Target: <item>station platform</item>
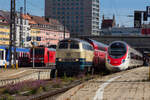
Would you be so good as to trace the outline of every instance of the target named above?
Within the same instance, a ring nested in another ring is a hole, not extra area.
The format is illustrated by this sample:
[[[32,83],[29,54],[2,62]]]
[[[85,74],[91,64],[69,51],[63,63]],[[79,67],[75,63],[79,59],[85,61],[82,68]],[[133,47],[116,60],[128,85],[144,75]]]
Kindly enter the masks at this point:
[[[105,76],[101,77],[100,76],[96,78],[82,84],[66,92],[58,97],[57,100],[150,100],[150,92],[149,94],[150,89],[149,72],[149,67],[138,67],[140,68],[136,68],[129,70],[120,72]]]
[[[2,86],[13,83],[21,82],[26,80],[30,80],[43,79],[50,79],[50,71],[51,71],[50,69],[38,68],[26,67],[28,68],[22,68],[14,69],[10,68],[6,69],[2,68],[0,70],[0,86]]]

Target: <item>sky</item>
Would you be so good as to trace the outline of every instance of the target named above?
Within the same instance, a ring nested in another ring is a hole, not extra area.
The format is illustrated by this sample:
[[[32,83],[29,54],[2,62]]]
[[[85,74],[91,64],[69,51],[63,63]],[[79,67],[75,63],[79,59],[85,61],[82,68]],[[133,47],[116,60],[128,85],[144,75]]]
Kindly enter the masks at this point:
[[[133,19],[135,18],[131,17],[128,17],[128,15],[132,15],[134,14],[134,10],[146,11],[144,10],[146,10],[146,6],[150,6],[150,0],[100,0],[100,20],[102,20],[102,16],[104,13],[105,18],[112,18],[113,14],[116,16],[116,23],[120,25],[121,26],[132,27],[133,25]],[[45,0],[26,0],[27,2],[27,12],[33,15],[42,16],[44,16],[44,9],[45,3],[44,5],[45,1],[44,3]],[[0,0],[0,10],[5,10],[10,11],[10,1],[12,0]],[[19,11],[20,7],[23,6],[24,0],[16,0],[16,10]],[[101,21],[100,22],[101,24]]]

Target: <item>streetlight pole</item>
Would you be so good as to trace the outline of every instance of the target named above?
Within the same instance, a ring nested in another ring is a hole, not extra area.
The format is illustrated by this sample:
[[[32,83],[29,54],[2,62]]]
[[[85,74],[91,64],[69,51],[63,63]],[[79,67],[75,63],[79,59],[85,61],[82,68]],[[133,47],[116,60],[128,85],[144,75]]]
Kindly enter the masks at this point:
[[[35,59],[35,53],[34,42],[33,45],[33,68],[35,68],[34,57]]]
[[[64,40],[65,38],[65,16],[64,18]]]
[[[10,33],[9,48],[10,55],[9,58],[9,66],[10,68],[13,62],[13,64],[14,65],[16,66],[16,22],[15,24],[16,13],[15,0],[11,0],[11,4],[10,15]],[[12,63],[12,59],[13,61]]]
[[[33,36],[32,48],[33,46],[32,51],[32,57],[33,55],[32,60],[33,66],[31,67],[35,68],[35,61],[34,63],[35,59],[35,48],[34,41],[35,43],[34,38]]]
[[[65,29],[66,25],[66,24],[65,20],[66,22],[65,17],[65,11],[64,13],[64,40],[65,38],[65,33],[66,27]]]

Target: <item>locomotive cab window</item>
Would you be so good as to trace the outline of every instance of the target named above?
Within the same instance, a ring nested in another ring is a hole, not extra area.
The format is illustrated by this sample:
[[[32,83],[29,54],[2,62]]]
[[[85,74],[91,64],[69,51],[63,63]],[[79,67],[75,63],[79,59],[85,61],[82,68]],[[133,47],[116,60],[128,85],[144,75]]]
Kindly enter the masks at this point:
[[[59,49],[67,49],[68,47],[68,43],[60,43],[59,45]]]
[[[79,44],[75,43],[70,43],[70,49],[79,49]]]
[[[93,51],[93,47],[87,44],[83,44],[83,49]]]

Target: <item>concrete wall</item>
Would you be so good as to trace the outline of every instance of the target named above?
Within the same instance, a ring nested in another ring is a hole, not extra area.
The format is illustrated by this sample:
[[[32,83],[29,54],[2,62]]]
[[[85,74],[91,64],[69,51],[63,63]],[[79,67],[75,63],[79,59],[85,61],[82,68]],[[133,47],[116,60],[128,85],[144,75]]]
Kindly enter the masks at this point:
[[[6,79],[0,80],[0,86],[3,86],[9,84],[15,84],[19,82],[22,82],[26,80],[41,80],[50,79],[50,72],[52,71],[48,70],[50,71],[39,71],[29,74],[28,74],[24,76],[19,77],[11,79]]]

